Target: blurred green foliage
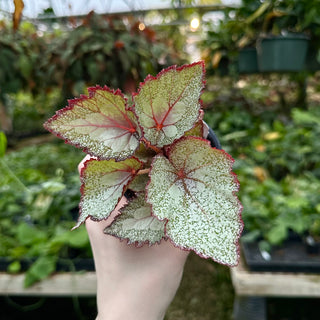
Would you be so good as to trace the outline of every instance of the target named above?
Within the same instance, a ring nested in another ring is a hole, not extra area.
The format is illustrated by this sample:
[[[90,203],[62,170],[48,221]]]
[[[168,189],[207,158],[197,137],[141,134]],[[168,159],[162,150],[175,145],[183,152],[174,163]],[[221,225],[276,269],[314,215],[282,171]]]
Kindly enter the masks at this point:
[[[242,241],[259,240],[264,249],[270,249],[270,245],[278,245],[288,238],[291,231],[304,238],[310,235],[320,241],[320,142],[318,138],[320,133],[320,112],[318,104],[311,106],[307,109],[293,108],[284,112],[279,112],[279,106],[271,104],[260,107],[256,96],[254,96],[256,103],[251,103],[241,95],[233,91],[233,98],[229,96],[231,104],[227,104],[216,99],[212,106],[205,114],[205,120],[215,130],[221,141],[222,145],[236,160],[234,167],[241,185],[239,195],[244,207],[242,215],[245,225],[245,234]],[[256,95],[266,102],[266,92],[255,91]],[[245,94],[246,89],[240,90]]]
[[[239,51],[245,48],[255,48],[260,38],[266,35],[281,35],[302,33],[309,38],[309,46],[308,55],[306,61],[305,71],[312,73],[320,69],[320,2],[317,0],[268,0],[264,1],[256,0],[242,0],[239,6],[225,10],[223,18],[216,24],[210,23],[207,26],[207,31],[200,44],[202,51],[202,56],[206,63],[208,72],[211,74],[230,75],[237,76],[238,72],[238,65]]]
[[[63,261],[72,268],[73,261],[69,258],[77,259],[91,257],[90,245],[85,227],[71,232],[78,214],[78,205],[80,198],[80,182],[76,168],[83,156],[82,152],[60,142],[27,147],[7,154],[0,158],[1,177],[0,182],[0,257],[6,257],[8,265],[8,271],[15,273],[27,268],[25,280],[25,285],[28,286],[46,277],[56,270],[57,263]]]
[[[22,92],[36,103],[34,107],[27,101],[22,101],[26,109],[25,118],[30,118],[33,125],[33,131],[41,131],[41,127],[33,120],[40,116],[59,109],[67,104],[67,100],[84,92],[86,87],[106,84],[112,88],[119,88],[129,95],[136,89],[140,81],[149,74],[155,74],[165,67],[183,62],[182,56],[176,50],[168,38],[157,33],[134,18],[124,19],[117,17],[104,17],[91,13],[81,20],[71,20],[61,25],[60,29],[53,29],[49,32],[41,32],[28,22],[23,22],[18,31],[13,32],[11,25],[3,21],[0,24],[0,109],[1,113],[0,126],[8,134],[17,134],[20,123],[16,122],[15,114],[21,110]]]

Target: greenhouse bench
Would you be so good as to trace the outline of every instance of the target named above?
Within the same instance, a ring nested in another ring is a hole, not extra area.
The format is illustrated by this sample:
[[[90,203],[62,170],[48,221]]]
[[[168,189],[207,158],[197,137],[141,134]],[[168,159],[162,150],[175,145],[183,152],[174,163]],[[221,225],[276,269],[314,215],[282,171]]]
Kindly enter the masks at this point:
[[[234,320],[267,320],[267,314],[266,299],[270,297],[285,298],[320,298],[320,274],[290,273],[280,272],[255,272],[249,271],[243,260],[241,260],[238,266],[231,269],[231,277],[236,296],[234,303]]]
[[[12,275],[4,272],[0,272],[0,295],[6,295],[25,296],[29,295],[36,296],[96,296],[96,276],[95,272],[74,272],[76,273],[68,272],[56,273],[48,278],[41,281],[28,288],[24,288],[24,274]]]

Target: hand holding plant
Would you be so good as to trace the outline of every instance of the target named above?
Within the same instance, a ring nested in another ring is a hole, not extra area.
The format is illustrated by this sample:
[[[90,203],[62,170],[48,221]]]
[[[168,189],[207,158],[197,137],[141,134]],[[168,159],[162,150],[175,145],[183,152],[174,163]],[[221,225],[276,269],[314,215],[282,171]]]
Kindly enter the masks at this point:
[[[235,193],[240,185],[231,170],[233,160],[226,152],[211,147],[208,140],[203,139],[203,127],[200,95],[204,85],[204,66],[202,61],[178,68],[173,66],[160,72],[156,77],[148,76],[137,92],[133,96],[133,105],[129,106],[126,99],[119,90],[114,91],[105,86],[89,88],[89,96],[85,96],[69,101],[69,106],[61,110],[44,124],[46,128],[69,143],[82,149],[94,158],[85,162],[81,174],[81,190],[80,215],[76,228],[88,218],[95,220],[107,219],[127,190],[131,190],[134,195],[111,225],[105,229],[105,233],[111,234],[140,246],[146,243],[150,245],[160,242],[162,238],[168,239],[178,248],[194,251],[202,257],[211,258],[220,263],[232,266],[238,264],[239,254],[238,242],[243,226],[240,214],[241,205]]]

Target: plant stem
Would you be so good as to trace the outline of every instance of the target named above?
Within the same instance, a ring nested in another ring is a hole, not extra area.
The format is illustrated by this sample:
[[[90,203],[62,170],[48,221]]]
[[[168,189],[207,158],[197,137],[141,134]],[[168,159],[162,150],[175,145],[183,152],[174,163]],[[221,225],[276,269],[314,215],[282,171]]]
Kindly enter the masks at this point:
[[[163,151],[159,148],[151,145],[149,147],[157,153],[161,153]]]
[[[139,170],[137,174],[138,175],[146,174],[150,172],[150,168],[146,168],[146,169]]]
[[[0,163],[5,170],[8,175],[13,178],[14,181],[20,186],[22,190],[28,193],[31,191],[22,183],[22,182],[11,169],[6,163],[3,159],[0,158]]]
[[[151,149],[155,151],[157,153],[162,153],[162,149],[159,148],[155,146],[151,145],[152,144],[143,137],[141,140],[142,141],[143,141],[146,147]]]

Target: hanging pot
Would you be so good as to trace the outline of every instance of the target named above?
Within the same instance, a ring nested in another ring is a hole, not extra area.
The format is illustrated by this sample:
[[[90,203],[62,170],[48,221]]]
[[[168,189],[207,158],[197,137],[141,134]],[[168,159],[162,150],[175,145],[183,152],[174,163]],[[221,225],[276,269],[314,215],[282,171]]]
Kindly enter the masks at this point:
[[[257,42],[258,64],[260,72],[298,72],[304,69],[309,40],[308,37],[303,34],[290,34],[286,35],[261,37]]]
[[[252,47],[247,47],[249,48],[243,48],[243,49],[239,51],[238,60],[238,69],[239,73],[244,74],[250,74],[257,73],[258,71],[257,52],[256,48]]]

